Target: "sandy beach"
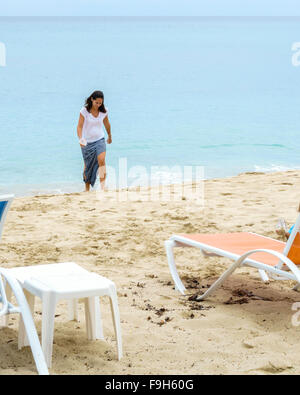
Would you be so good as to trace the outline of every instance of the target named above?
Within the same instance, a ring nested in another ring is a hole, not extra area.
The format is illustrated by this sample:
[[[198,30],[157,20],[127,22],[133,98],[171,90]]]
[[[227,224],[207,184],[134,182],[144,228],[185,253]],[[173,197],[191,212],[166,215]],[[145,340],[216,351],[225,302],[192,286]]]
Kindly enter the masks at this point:
[[[199,293],[215,280],[229,264],[229,260],[217,258],[205,259],[197,249],[177,249],[176,254],[179,272],[188,289],[187,297],[175,292],[167,262],[163,242],[175,233],[217,233],[249,231],[276,238],[275,228],[278,217],[284,217],[290,226],[295,222],[299,201],[300,171],[269,173],[246,173],[232,178],[207,180],[204,187],[205,195],[203,209],[187,199],[170,202],[141,200],[118,202],[107,193],[106,199],[98,200],[96,192],[19,198],[15,200],[9,213],[0,246],[1,266],[8,267],[74,261],[89,270],[110,278],[117,284],[123,334],[124,358],[118,363],[114,335],[108,299],[102,298],[102,313],[106,341],[88,341],[86,337],[83,304],[79,308],[80,322],[67,322],[67,304],[58,304],[51,374],[291,374],[300,374],[300,349],[298,338],[300,329],[292,325],[292,303],[300,301],[300,294],[292,290],[293,283],[273,281],[268,285],[262,283],[256,270],[244,268],[235,273],[216,294],[205,302],[192,302],[188,297]],[[17,316],[10,316],[9,328],[1,328],[0,374],[36,374],[34,362],[29,348],[17,351]],[[41,305],[37,300],[34,319],[39,333],[41,326]]]

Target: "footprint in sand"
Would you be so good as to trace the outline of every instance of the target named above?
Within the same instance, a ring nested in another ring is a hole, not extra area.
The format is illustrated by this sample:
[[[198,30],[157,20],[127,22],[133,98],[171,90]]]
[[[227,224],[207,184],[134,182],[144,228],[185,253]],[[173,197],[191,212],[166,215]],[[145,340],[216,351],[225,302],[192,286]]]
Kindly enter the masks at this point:
[[[96,225],[94,224],[89,224],[91,225],[87,225],[86,228],[87,231],[93,231],[94,230]]]
[[[291,366],[284,365],[280,366],[276,366],[271,362],[269,362],[269,364],[265,366],[263,366],[257,369],[257,370],[262,371],[267,373],[276,374],[282,373],[290,370],[294,368]]]

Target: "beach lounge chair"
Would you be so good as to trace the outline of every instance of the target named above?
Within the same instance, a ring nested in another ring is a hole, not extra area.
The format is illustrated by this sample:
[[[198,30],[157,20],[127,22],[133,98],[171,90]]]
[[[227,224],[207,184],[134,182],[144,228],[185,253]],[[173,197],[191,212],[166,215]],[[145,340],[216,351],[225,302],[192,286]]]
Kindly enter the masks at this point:
[[[14,197],[13,195],[4,195],[0,196],[0,241],[3,229],[7,214],[11,205],[13,201]]]
[[[25,296],[19,283],[13,276],[11,276],[8,270],[0,268],[0,319],[1,319],[10,314],[19,313],[21,316],[24,323],[24,327],[32,352],[36,365],[39,374],[44,375],[48,375],[48,370],[38,337],[31,313]],[[14,197],[10,195],[8,196],[0,196],[0,238],[1,236],[5,219],[8,211]],[[17,306],[16,306],[9,302],[5,290],[8,285],[15,298],[16,298]]]
[[[165,245],[169,267],[174,281],[176,290],[184,294],[186,290],[178,274],[175,263],[173,251],[175,247],[192,247],[199,248],[205,257],[214,256],[226,257],[234,261],[227,271],[198,299],[203,300],[215,292],[234,271],[240,267],[245,266],[251,267],[257,269],[263,281],[266,282],[271,278],[279,280],[292,280],[296,282],[296,290],[300,284],[300,272],[299,268],[300,262],[300,215],[299,215],[293,230],[286,244],[285,243],[274,239],[249,232],[218,234],[183,234],[173,235],[169,240],[165,241]]]
[[[110,304],[117,343],[118,359],[122,359],[122,343],[120,319],[117,297],[117,292],[115,284],[108,279],[95,273],[91,273],[73,262],[67,262],[63,263],[38,265],[5,269],[5,273],[18,281],[18,285],[22,287],[31,312],[34,313],[34,305],[35,297],[39,297],[42,301],[42,348],[47,365],[50,369],[52,362],[52,354],[54,330],[55,310],[57,303],[63,299],[67,299],[69,306],[69,319],[77,318],[77,303],[78,299],[83,299],[85,304],[85,309],[87,336],[89,340],[104,339],[101,318],[99,297],[107,295],[110,299]],[[19,338],[18,345],[19,349],[27,345],[31,345],[26,326],[27,324],[21,315],[19,329]],[[5,217],[13,198],[13,196],[3,198],[3,205],[0,197],[0,205],[3,209],[3,214]],[[6,286],[5,300],[10,303],[12,295],[14,291],[8,282]],[[8,318],[6,315],[3,326],[8,326]]]

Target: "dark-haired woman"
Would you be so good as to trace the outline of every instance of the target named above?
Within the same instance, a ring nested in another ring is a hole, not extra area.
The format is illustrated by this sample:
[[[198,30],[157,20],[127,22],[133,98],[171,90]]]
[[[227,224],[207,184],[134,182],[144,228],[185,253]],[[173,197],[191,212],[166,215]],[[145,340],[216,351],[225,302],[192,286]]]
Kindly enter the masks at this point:
[[[104,104],[104,96],[102,91],[96,91],[86,99],[85,105],[81,110],[77,130],[79,141],[81,148],[84,161],[84,167],[83,178],[86,187],[86,191],[89,191],[91,185],[93,187],[96,181],[97,173],[99,168],[101,190],[104,190],[105,186],[106,172],[106,165],[105,161],[106,153],[106,147],[103,124],[104,125],[108,135],[107,143],[112,144],[111,131],[111,127],[108,118],[108,111]]]

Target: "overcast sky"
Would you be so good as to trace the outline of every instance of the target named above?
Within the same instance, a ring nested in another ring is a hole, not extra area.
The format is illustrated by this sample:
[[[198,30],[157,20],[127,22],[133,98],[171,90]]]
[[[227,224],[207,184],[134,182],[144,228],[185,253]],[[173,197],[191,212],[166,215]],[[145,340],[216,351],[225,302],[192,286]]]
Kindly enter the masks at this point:
[[[300,16],[300,0],[10,0],[8,1],[0,0],[0,16],[82,16],[168,16],[254,16]]]

